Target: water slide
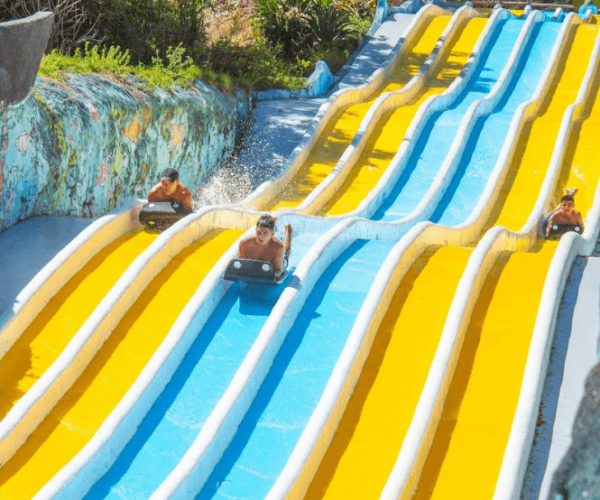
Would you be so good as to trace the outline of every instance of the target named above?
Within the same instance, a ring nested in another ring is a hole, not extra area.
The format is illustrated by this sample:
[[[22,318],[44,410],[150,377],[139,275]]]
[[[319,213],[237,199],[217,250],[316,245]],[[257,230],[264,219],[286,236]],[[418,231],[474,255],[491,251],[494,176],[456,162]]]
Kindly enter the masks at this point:
[[[474,248],[464,247],[482,236],[485,231],[464,229],[488,192],[496,191],[486,217],[479,216],[479,226],[502,224],[513,232],[521,229],[534,209],[551,160],[550,133],[556,138],[566,106],[574,102],[586,69],[581,54],[591,55],[597,31],[595,25],[581,25],[572,17],[558,24],[533,13],[525,19],[486,20],[465,15],[466,8],[451,21],[449,16],[422,16],[410,31],[402,60],[388,82],[364,97],[363,103],[338,109],[326,123],[293,181],[262,206],[283,211],[279,221],[291,221],[296,229],[291,274],[285,286],[263,290],[246,285],[223,285],[218,272],[256,216],[246,210],[207,209],[158,237],[124,224],[94,256],[60,286],[57,294],[22,332],[0,361],[35,357],[37,365],[20,367],[5,386],[12,391],[0,424],[17,436],[0,443],[0,451],[7,459],[0,470],[0,498],[30,498],[61,471],[37,496],[71,498],[67,483],[92,498],[162,498],[172,494],[202,498],[238,495],[279,498],[277,491],[302,491],[310,498],[343,493],[341,487],[372,487],[369,496],[379,495],[388,481],[420,400],[462,276],[486,237]],[[516,358],[514,374],[500,378],[507,395],[496,393],[498,428],[506,428],[496,445],[495,466],[481,473],[481,491],[493,493],[519,394],[530,334],[555,244],[537,244],[528,252],[500,253],[474,302],[473,328],[469,326],[433,443],[422,445],[430,448],[416,490],[418,495],[448,495],[444,479],[458,477],[450,460],[455,455],[461,460],[469,441],[486,446],[476,427],[483,419],[478,402],[469,421],[469,401],[478,401],[499,378],[493,369],[498,337],[480,326],[501,324],[507,356]],[[389,287],[390,307],[383,309],[353,395],[318,451],[309,445],[311,426],[376,283]],[[104,439],[107,443],[121,431],[106,425],[153,368],[152,392],[121,444],[99,468],[91,445]],[[563,186],[585,182],[587,195],[577,200],[584,217],[591,206],[598,175],[583,165],[570,175],[568,160],[543,205],[553,205]],[[51,371],[66,353],[80,366],[72,381],[48,392],[45,406],[32,398],[29,409],[20,403],[44,383],[52,388]],[[359,207],[390,170],[397,179],[371,208],[377,222],[339,217]],[[303,447],[320,455],[311,471],[278,490],[297,450]],[[411,217],[429,193],[437,193],[421,217],[469,234],[460,238],[422,228]],[[445,105],[424,118],[410,149],[400,159],[401,141],[427,103],[441,102]],[[361,155],[338,181],[333,174],[365,124]],[[383,102],[411,85],[420,89],[400,98],[376,121],[368,114],[376,101]],[[226,402],[255,350],[261,354],[247,372],[247,391]],[[158,354],[171,341],[170,351],[181,350],[165,373],[158,368]],[[326,182],[343,184],[330,200],[325,189],[312,198],[318,203],[301,205]],[[523,310],[518,328],[510,324],[505,311],[517,303]],[[25,410],[36,415],[23,429],[13,417]],[[522,300],[514,299],[515,282],[528,274]],[[496,165],[495,158],[503,150],[512,150],[507,165]],[[468,59],[473,63],[462,73],[463,87],[450,88]],[[541,103],[525,121],[518,110],[532,107],[532,99]],[[468,58],[487,25],[478,58]],[[81,336],[80,351],[93,350],[81,361],[73,344]],[[518,121],[528,132],[517,136],[508,132]],[[91,289],[97,302],[81,307]],[[331,216],[307,218],[292,211]],[[87,349],[99,330],[104,337]],[[436,181],[443,175],[449,184],[442,188]],[[493,344],[486,360],[485,339]],[[500,191],[506,202],[493,205]],[[373,445],[389,445],[384,454]],[[98,311],[113,310],[106,319]]]
[[[80,267],[76,274],[57,265],[50,286],[56,294],[47,304],[36,304],[18,311],[3,330],[4,366],[18,369],[3,370],[5,397],[2,402],[3,431],[3,465],[0,475],[1,490],[12,498],[29,498],[83,447],[141,372],[208,271],[240,235],[241,231],[213,229],[193,236],[194,242],[189,246],[180,245],[179,252],[148,275],[143,286],[129,300],[128,308],[116,314],[112,333],[96,341],[94,352],[72,364],[81,364],[69,378],[75,381],[71,387],[49,370],[76,334],[86,330],[88,339],[97,334],[102,318],[90,322],[92,314],[102,301],[109,302],[115,297],[106,298],[106,294],[135,259],[157,239],[157,235],[140,229],[134,222],[139,207],[139,202],[114,218],[125,220],[91,229],[75,250],[78,254],[69,262],[71,270],[76,259]],[[422,17],[409,34],[414,40],[406,45],[420,41],[432,20],[443,27],[451,16],[440,18],[430,15]],[[20,400],[44,373],[45,379],[28,393],[27,401]],[[155,246],[163,250],[169,244],[165,239]],[[299,245],[294,256],[302,257],[302,251]],[[33,413],[33,422],[21,425]],[[263,310],[258,316],[264,321],[266,317]],[[33,366],[22,365],[31,358]],[[23,324],[34,318],[30,325]],[[127,286],[126,279],[120,289]],[[443,30],[439,30],[435,42]]]

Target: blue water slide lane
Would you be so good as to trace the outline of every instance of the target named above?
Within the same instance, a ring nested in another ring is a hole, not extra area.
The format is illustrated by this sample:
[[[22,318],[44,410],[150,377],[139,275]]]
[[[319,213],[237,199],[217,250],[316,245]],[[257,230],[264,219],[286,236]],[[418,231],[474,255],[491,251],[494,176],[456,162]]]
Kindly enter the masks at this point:
[[[219,498],[264,498],[279,475],[313,412],[349,335],[355,320],[376,274],[395,242],[371,240],[356,240],[322,274],[289,332],[267,376],[232,441],[197,497],[198,499]]]
[[[466,111],[475,100],[485,97],[495,85],[507,62],[525,21],[518,19],[509,19],[501,22],[491,36],[495,38],[487,47],[477,67],[472,69],[475,73],[457,99],[448,109],[434,113],[428,120],[418,139],[407,165],[389,195],[373,216],[373,220],[392,221],[400,219],[410,214],[417,206],[427,191],[449,152]]]
[[[477,204],[485,188],[507,136],[512,120],[519,105],[531,99],[547,66],[552,50],[561,28],[561,23],[545,22],[533,26],[537,33],[530,38],[523,58],[521,58],[509,89],[489,116],[480,118],[468,138],[468,142],[455,174],[447,190],[430,220],[441,225],[454,226],[465,222]]]
[[[257,337],[298,263],[319,235],[305,233],[295,235],[288,279],[278,286],[260,286],[235,282],[223,297],[202,329],[170,381],[143,420],[136,432],[107,473],[95,483],[85,498],[89,500],[102,498],[140,500],[149,498],[177,464],[197,436],[204,423],[227,388],[239,366]]]

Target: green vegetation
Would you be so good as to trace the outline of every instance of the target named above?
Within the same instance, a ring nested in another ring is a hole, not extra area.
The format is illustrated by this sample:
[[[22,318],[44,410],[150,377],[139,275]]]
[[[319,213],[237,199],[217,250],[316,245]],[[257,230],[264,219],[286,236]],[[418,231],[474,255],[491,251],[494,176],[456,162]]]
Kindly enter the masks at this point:
[[[57,79],[64,79],[64,72],[102,73],[129,82],[137,82],[149,90],[159,87],[168,88],[174,85],[189,87],[197,78],[229,91],[237,84],[251,91],[275,88],[297,89],[304,87],[306,79],[319,59],[324,59],[335,74],[360,43],[371,25],[376,0],[16,0],[9,5],[0,4],[0,21],[25,16],[44,9],[54,10],[56,23],[51,38],[48,55],[44,57],[40,70],[42,75]]]

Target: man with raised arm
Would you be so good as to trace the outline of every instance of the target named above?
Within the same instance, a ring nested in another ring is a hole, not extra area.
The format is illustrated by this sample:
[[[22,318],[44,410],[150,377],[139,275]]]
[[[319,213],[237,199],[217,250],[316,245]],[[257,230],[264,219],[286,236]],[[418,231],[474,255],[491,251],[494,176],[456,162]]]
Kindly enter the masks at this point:
[[[275,237],[274,232],[276,219],[269,215],[262,215],[257,222],[255,235],[247,237],[240,242],[238,251],[237,258],[242,259],[251,259],[269,262],[272,264],[278,278],[287,267],[289,256],[291,252],[292,226],[289,224],[285,224],[285,230],[284,237],[282,242]]]

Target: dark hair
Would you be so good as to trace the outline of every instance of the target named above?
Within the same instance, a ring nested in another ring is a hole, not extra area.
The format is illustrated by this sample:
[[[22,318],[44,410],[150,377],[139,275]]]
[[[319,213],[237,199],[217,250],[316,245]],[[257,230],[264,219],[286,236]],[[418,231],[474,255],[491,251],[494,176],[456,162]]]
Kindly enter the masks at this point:
[[[561,199],[561,204],[564,201],[569,201],[574,203],[574,197],[570,195],[564,195]]]
[[[174,182],[179,179],[179,174],[177,170],[173,168],[167,168],[162,171],[160,176],[160,180],[169,180],[170,182]]]
[[[266,228],[272,231],[274,231],[275,225],[275,220],[272,216],[268,215],[262,215],[258,220],[256,226],[259,227]]]

